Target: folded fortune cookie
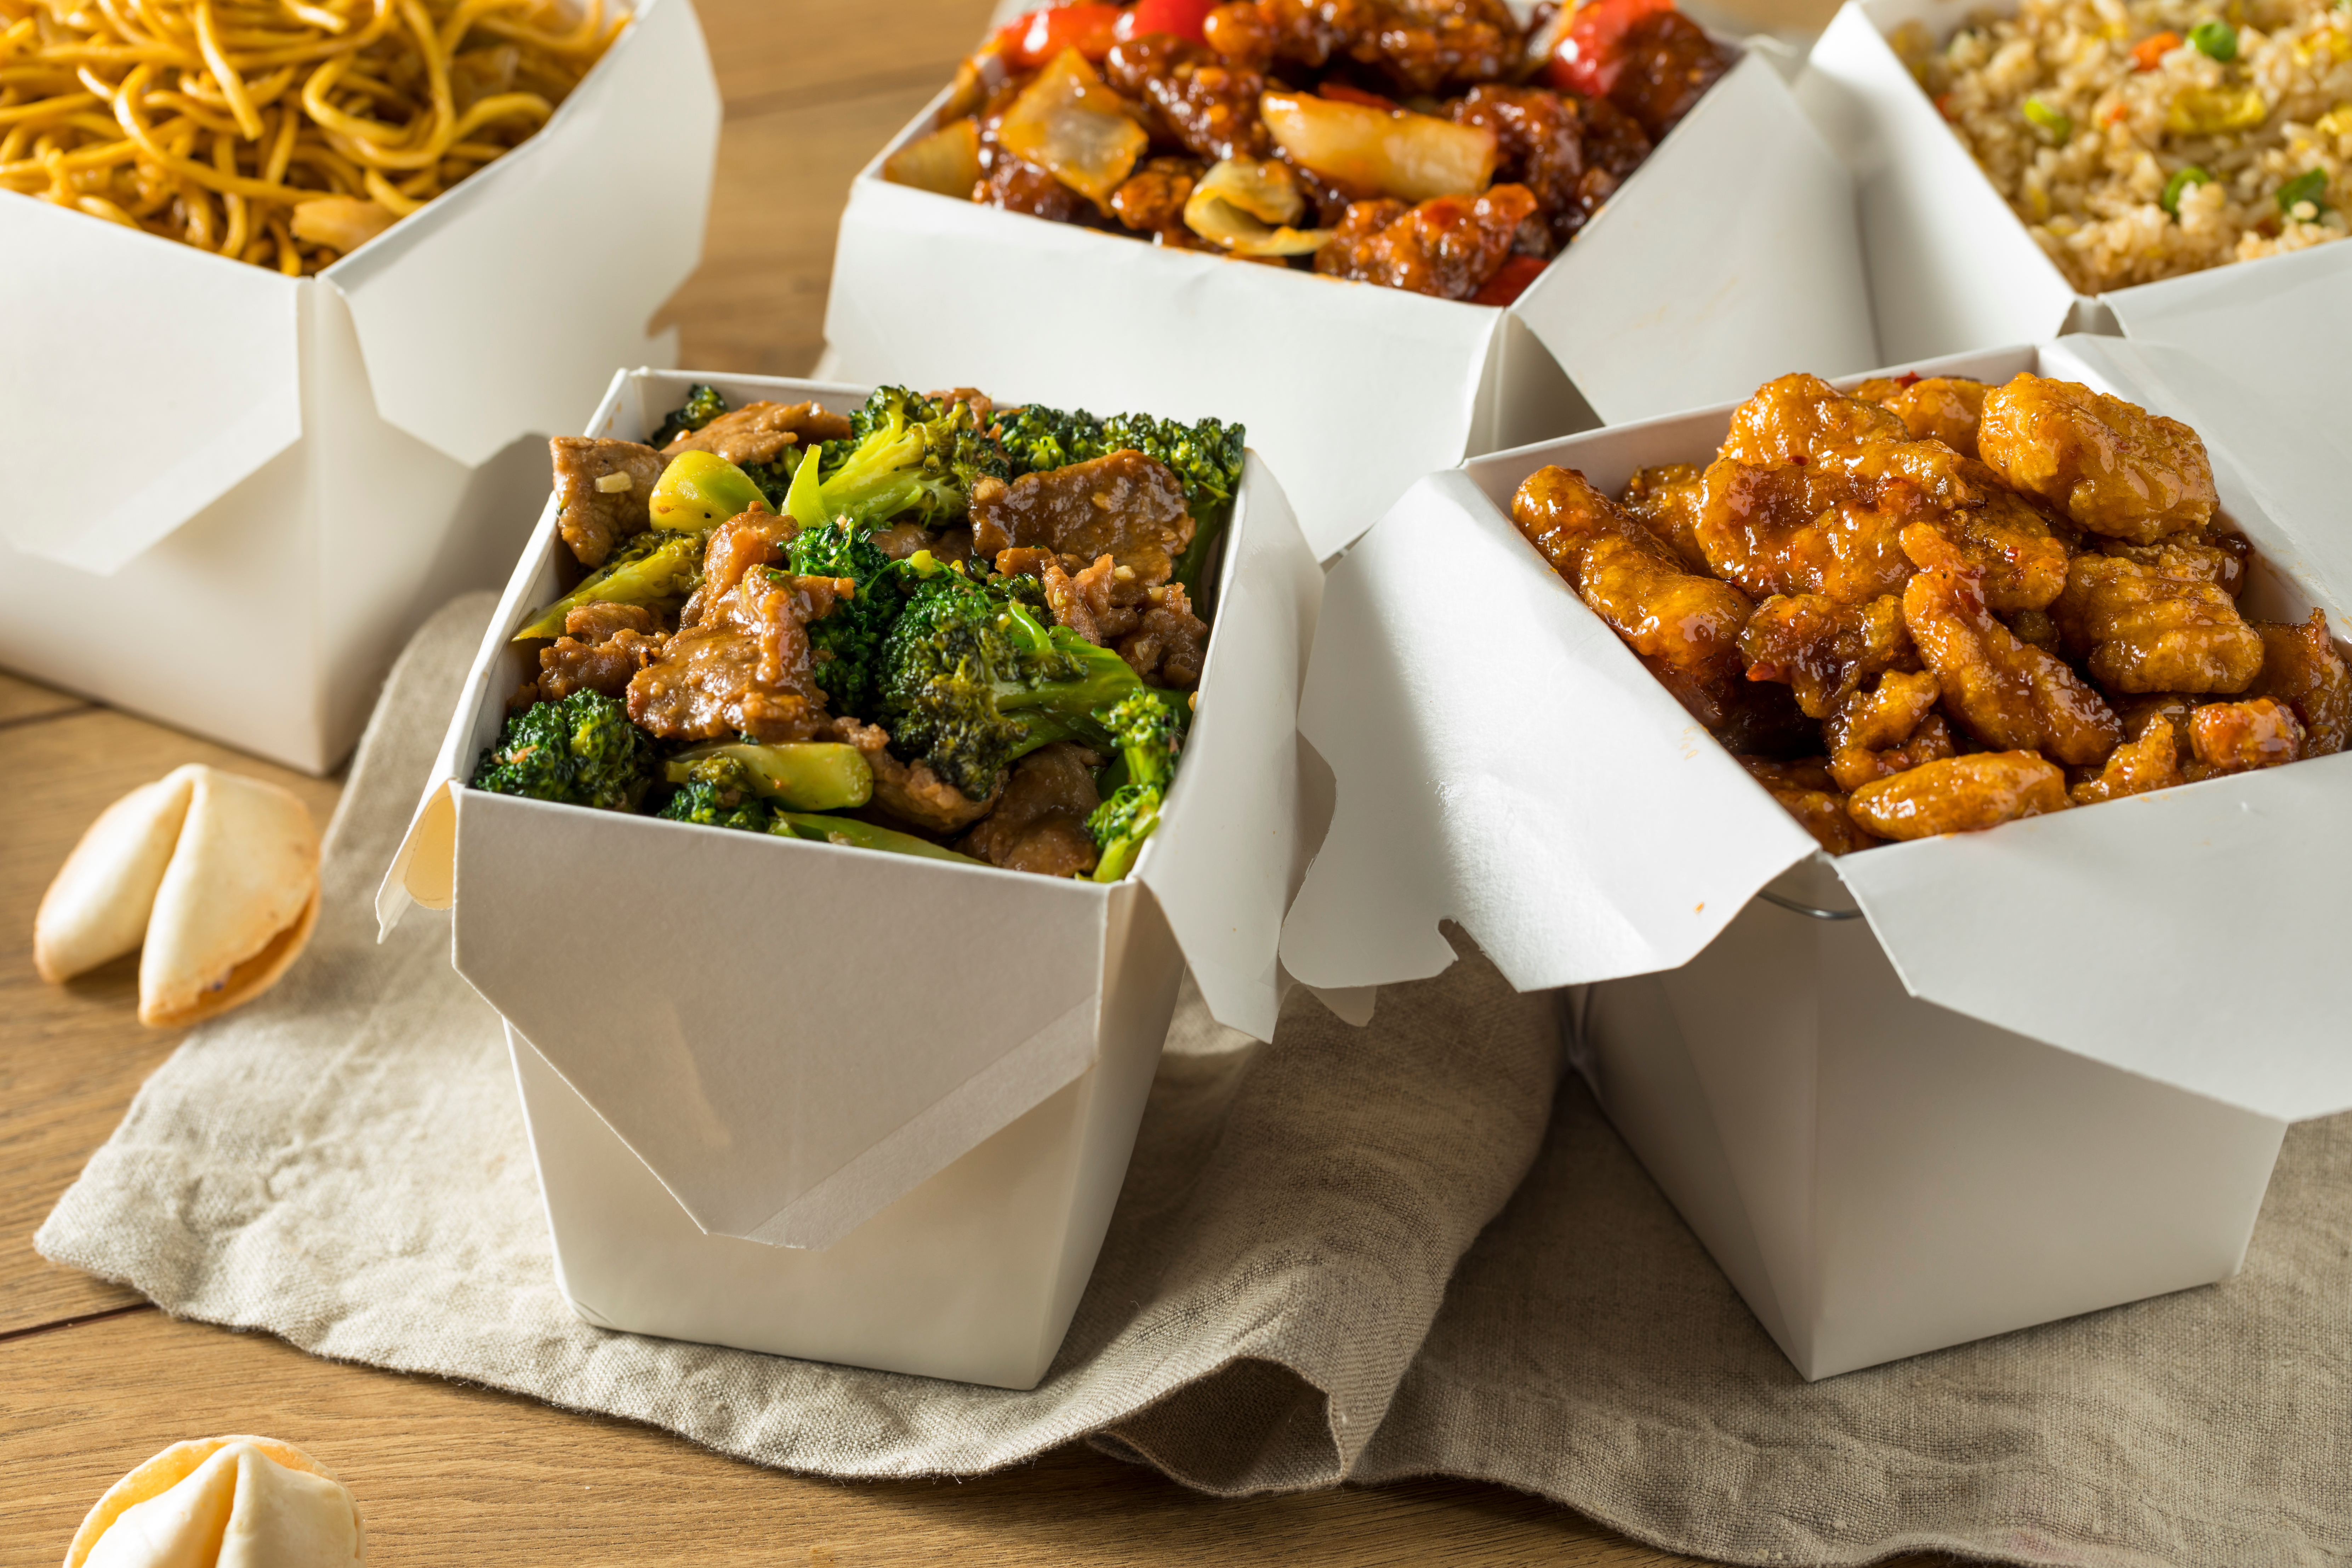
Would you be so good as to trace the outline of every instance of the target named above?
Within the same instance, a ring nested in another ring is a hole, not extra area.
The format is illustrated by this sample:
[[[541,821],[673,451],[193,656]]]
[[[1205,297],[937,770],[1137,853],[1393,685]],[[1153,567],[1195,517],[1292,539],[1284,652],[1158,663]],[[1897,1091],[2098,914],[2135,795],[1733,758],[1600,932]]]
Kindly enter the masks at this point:
[[[189,1025],[247,1001],[274,983],[303,949],[317,917],[319,842],[309,811],[298,798],[277,785],[193,763],[124,796],[92,823],[44,897],[36,921],[35,963],[46,980],[62,981],[142,947],[141,1021],[159,1027]]]
[[[64,1568],[351,1568],[364,1562],[363,1529],[349,1491],[313,1458],[291,1445],[259,1436],[223,1436],[174,1443],[122,1478],[101,1497],[79,1529],[64,1560]]]

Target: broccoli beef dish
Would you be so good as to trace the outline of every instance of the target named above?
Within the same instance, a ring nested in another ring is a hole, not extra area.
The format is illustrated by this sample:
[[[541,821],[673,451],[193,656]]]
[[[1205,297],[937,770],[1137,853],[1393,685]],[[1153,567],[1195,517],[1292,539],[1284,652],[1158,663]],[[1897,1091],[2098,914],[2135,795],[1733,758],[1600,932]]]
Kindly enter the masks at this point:
[[[2352,680],[2320,608],[2299,620],[2262,620],[2244,601],[2266,563],[2221,513],[2205,445],[2189,426],[2076,384],[2022,374],[2000,387],[1953,376],[1867,381],[1849,394],[1801,374],[1770,382],[1732,414],[1728,436],[1711,462],[1640,469],[1615,502],[1568,468],[1542,468],[1516,492],[1511,513],[1521,533],[1672,693],[1830,853],[1965,830],[2336,752],[2352,743]]]
[[[1205,588],[1243,478],[1242,427],[993,405],[970,388],[927,396],[885,387],[847,416],[813,403],[729,405],[706,385],[660,424],[649,442],[562,437],[552,443],[559,534],[585,576],[516,636],[538,662],[470,782],[478,789],[690,823],[1107,882],[1124,877],[1151,832],[1174,774],[1207,654]]]
[[[1731,65],[1729,54],[1666,0],[1593,0],[1580,6],[1540,6],[1524,27],[1502,0],[1139,0],[1046,6],[1007,24],[963,64],[936,131],[899,149],[883,166],[892,182],[1054,221],[1458,300],[1506,305],[1526,289]]]

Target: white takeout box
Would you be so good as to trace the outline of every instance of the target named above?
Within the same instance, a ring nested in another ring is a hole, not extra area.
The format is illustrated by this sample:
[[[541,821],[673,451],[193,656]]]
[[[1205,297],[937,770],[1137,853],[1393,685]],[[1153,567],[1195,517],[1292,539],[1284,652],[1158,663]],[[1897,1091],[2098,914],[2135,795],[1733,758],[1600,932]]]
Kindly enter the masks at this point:
[[[1886,40],[1899,26],[1916,20],[1941,44],[1975,13],[2012,14],[2017,0],[1848,0],[1815,46],[1799,82],[1799,96],[1855,173],[1879,345],[1888,362],[1907,362],[2085,331],[2117,333],[2185,348],[2244,382],[2275,391],[2284,408],[2302,401],[2316,411],[2340,403],[2342,366],[2352,360],[2352,244],[2339,242],[2090,296],[2079,296],[2006,203]]]
[[[1108,887],[513,798],[463,787],[506,717],[506,698],[535,667],[507,639],[559,593],[560,543],[551,499],[494,616],[413,826],[377,900],[387,931],[412,901],[454,909],[455,966],[506,1018],[566,1295],[588,1320],[611,1327],[1003,1386],[1033,1387],[1052,1360],[1101,1245],[1186,963],[1220,1022],[1270,1039],[1282,989],[1275,955],[1281,917],[1305,865],[1294,715],[1322,581],[1277,483],[1253,453],[1224,544],[1197,710],[1161,821],[1128,879]],[[588,433],[640,439],[703,378],[740,404],[760,397],[856,407],[864,387],[639,370],[616,376]],[[617,920],[625,945],[585,936],[601,919]]]
[[[936,128],[944,93],[856,177],[840,230],[825,333],[842,375],[942,384],[949,374],[1020,382],[1047,402],[1213,410],[1246,424],[1251,444],[1287,478],[1310,546],[1327,557],[1360,533],[1417,478],[1479,452],[1733,395],[1801,362],[1855,371],[1876,362],[1849,178],[1776,72],[1777,46],[1761,40],[1727,74],[1538,281],[1507,310],[1457,302],[1149,244],[893,184],[880,175],[887,153]]]
[[[1337,774],[1336,816],[1286,925],[1283,961],[1302,984],[1341,990],[1433,974],[1452,960],[1438,922],[1458,920],[1519,990],[1573,986],[1583,1067],[1612,1119],[1801,1373],[1811,1379],[2228,1276],[2239,1266],[2285,1123],[2352,1107],[2352,1030],[2344,1015],[2337,899],[2352,860],[2352,752],[1830,860],[1516,532],[1507,509],[1524,477],[1550,462],[1577,468],[1613,496],[1637,467],[1708,458],[1728,427],[1727,405],[1485,458],[1419,485],[1330,572],[1300,730]],[[2186,354],[2107,336],[1916,366],[2000,380],[2026,368],[2090,384],[2185,419],[2208,437],[2223,505],[2266,560],[2242,600],[2251,615],[2280,621],[2352,604],[2352,546],[2316,465],[2280,447],[2258,401]]]
[[[353,742],[394,656],[423,618],[457,592],[496,583],[513,556],[545,477],[544,437],[580,426],[589,387],[616,364],[672,358],[675,333],[647,339],[647,321],[698,261],[720,109],[704,40],[688,0],[641,0],[634,23],[536,136],[313,279],[296,279],[26,198],[0,195],[0,563],[11,607],[0,620],[0,664],[315,773],[335,767]]]

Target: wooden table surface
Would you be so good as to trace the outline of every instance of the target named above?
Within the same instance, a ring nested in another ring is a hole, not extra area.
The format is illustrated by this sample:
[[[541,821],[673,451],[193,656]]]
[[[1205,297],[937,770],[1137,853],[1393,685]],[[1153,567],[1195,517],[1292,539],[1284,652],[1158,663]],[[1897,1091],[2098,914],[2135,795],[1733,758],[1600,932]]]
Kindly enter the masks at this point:
[[[315,1359],[271,1338],[170,1320],[131,1292],[45,1263],[30,1248],[31,1233],[177,1039],[135,1020],[135,957],[60,987],[42,984],[30,965],[31,921],[41,892],[82,829],[112,798],[188,761],[217,763],[289,784],[325,820],[341,785],[300,776],[148,722],[0,674],[0,773],[11,785],[0,841],[0,1564],[54,1563],[91,1501],[121,1473],[177,1437],[236,1431],[274,1434],[314,1450],[356,1490],[379,1563],[506,1564],[835,1564],[954,1560],[987,1564],[1225,1563],[1661,1565],[1692,1561],[1643,1549],[1550,1503],[1492,1487],[1442,1481],[1236,1502],[1212,1500],[1077,1446],[1016,1470],[965,1482],[849,1484],[765,1472],[646,1426],[568,1413],[491,1391]],[[690,367],[802,374],[816,361],[836,215],[853,171],[942,83],[988,15],[984,0],[698,0],[728,106],[705,265],[670,306]]]

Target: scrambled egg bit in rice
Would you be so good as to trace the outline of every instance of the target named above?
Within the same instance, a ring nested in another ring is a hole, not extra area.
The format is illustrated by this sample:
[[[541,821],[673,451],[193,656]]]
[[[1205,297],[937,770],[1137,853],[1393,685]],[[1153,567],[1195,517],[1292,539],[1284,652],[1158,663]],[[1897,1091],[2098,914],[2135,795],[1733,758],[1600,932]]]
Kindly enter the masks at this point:
[[[1890,41],[2050,258],[2077,289],[2089,294],[2345,238],[2352,190],[2352,0],[2022,0],[2014,16],[1975,16],[1940,48],[1918,24],[1906,24]]]

